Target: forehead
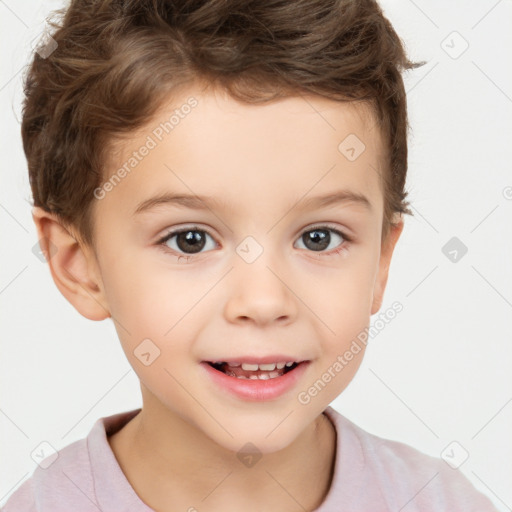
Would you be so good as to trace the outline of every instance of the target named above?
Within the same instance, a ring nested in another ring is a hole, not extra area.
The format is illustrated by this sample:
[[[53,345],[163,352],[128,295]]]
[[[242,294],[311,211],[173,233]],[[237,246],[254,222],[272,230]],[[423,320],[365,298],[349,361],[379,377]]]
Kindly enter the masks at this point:
[[[367,105],[335,101],[312,95],[287,97],[270,103],[248,104],[240,102],[219,90],[206,92],[197,88],[190,88],[172,96],[161,106],[151,121],[114,146],[104,177],[107,182],[124,166],[123,179],[117,179],[100,207],[111,206],[130,218],[143,202],[167,192],[210,197],[227,207],[250,208],[250,202],[259,207],[273,208],[276,204],[289,205],[295,202],[343,188],[369,198],[377,212],[382,209],[380,174],[383,160],[380,132]]]

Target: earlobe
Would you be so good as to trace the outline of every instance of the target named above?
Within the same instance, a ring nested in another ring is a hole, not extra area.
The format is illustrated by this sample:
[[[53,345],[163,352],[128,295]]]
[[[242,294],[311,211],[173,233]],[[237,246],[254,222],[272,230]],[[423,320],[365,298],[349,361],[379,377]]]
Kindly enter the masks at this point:
[[[393,252],[397,242],[403,230],[404,224],[402,217],[400,216],[396,223],[391,226],[387,237],[381,247],[381,252],[378,271],[374,287],[373,300],[371,308],[371,315],[376,314],[381,308],[388,277],[389,269]]]
[[[40,247],[49,265],[52,277],[57,287],[67,300],[85,317],[92,320],[102,320],[111,316],[104,296],[100,274],[93,252],[79,243],[73,234],[67,229],[56,215],[48,212],[39,207],[34,207],[32,211],[33,220],[36,225],[39,243]]]

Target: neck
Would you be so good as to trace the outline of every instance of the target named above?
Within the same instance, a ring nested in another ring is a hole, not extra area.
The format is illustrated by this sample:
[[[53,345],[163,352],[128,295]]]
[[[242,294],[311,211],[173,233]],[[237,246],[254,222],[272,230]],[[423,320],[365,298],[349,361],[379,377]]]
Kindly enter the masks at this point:
[[[336,433],[331,421],[323,414],[319,415],[291,444],[277,452],[265,454],[253,465],[244,466],[234,452],[219,445],[180,417],[158,407],[145,407],[121,430],[109,438],[110,445],[125,475],[139,497],[154,510],[163,511],[180,509],[189,510],[206,508],[210,511],[220,510],[227,512],[231,509],[278,511],[296,510],[299,505],[306,510],[313,510],[319,506],[326,496],[331,483],[335,459]]]

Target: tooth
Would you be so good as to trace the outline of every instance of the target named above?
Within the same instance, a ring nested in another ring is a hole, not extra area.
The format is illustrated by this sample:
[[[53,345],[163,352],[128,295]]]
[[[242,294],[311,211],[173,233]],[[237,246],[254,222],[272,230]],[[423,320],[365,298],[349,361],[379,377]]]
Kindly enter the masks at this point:
[[[243,370],[250,371],[257,371],[258,369],[258,365],[256,364],[242,363],[241,365]]]
[[[287,362],[286,365],[286,367],[290,367],[295,363],[291,362]]]
[[[242,364],[238,362],[235,362],[231,363],[227,363],[229,366],[234,367],[240,367],[241,365]]]
[[[249,379],[253,380],[258,379],[258,376],[254,375],[250,375],[252,376],[249,376]]]
[[[242,375],[241,375],[236,378],[240,379],[244,379],[247,380],[248,378]]]
[[[269,374],[260,374],[258,378],[261,380],[266,380],[270,379]]]
[[[279,369],[283,369],[285,366],[285,362],[280,362],[276,364],[276,368]]]
[[[270,363],[268,364],[261,364],[259,365],[259,369],[263,371],[272,371],[276,368],[276,364],[274,363]]]
[[[275,378],[281,375],[281,373],[276,371],[274,371],[269,373],[270,378]]]

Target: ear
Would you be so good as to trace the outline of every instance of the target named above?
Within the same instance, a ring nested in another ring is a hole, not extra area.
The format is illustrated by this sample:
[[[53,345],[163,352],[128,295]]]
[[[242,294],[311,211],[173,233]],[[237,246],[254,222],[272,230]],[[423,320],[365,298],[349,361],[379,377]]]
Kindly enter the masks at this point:
[[[69,302],[85,317],[92,320],[102,320],[110,316],[103,290],[101,275],[94,252],[91,248],[80,243],[77,239],[55,214],[49,213],[39,207],[34,207],[32,211],[33,220],[36,225],[40,248],[48,263],[53,280],[60,291]]]
[[[394,225],[392,225],[386,238],[381,245],[381,254],[379,263],[379,267],[374,289],[372,306],[371,311],[371,316],[378,312],[382,305],[383,298],[387,282],[390,263],[395,246],[402,232],[404,224],[401,214]]]

